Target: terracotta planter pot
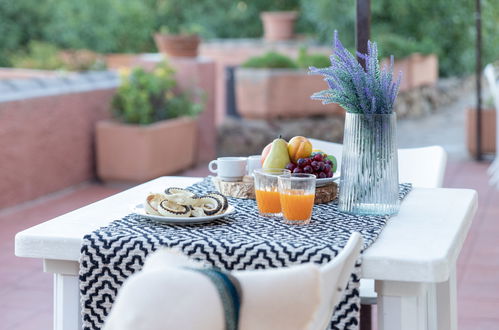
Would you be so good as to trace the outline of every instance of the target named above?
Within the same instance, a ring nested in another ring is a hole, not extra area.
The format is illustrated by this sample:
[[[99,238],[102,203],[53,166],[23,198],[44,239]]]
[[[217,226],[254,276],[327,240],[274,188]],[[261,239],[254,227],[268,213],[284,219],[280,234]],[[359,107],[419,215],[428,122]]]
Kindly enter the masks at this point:
[[[198,35],[177,35],[159,34],[155,34],[154,39],[157,47],[160,52],[168,56],[179,57],[196,57],[198,54],[198,48],[201,40]]]
[[[262,12],[260,16],[263,23],[264,31],[264,39],[268,41],[275,41],[288,40],[294,38],[294,24],[296,20],[297,16],[297,11],[283,11],[281,12]]]
[[[394,63],[394,70],[393,70],[395,77],[398,77],[399,72],[402,71],[403,75],[400,87],[400,91],[404,91],[426,85],[434,85],[438,80],[438,58],[435,54],[423,55],[418,53],[414,53],[407,57],[402,59],[397,59]],[[384,59],[383,65],[389,66],[389,59]]]
[[[309,99],[313,93],[327,88],[327,85],[320,76],[311,75],[305,70],[281,69],[261,69],[239,68],[236,71],[236,91],[237,109],[240,115],[246,118],[261,119],[304,117],[312,115],[344,114],[344,110],[340,106],[335,104],[325,105],[318,101]]]
[[[197,131],[197,119],[184,117],[159,122],[145,126],[124,124],[113,121],[101,121],[97,123],[96,128],[97,167],[98,176],[103,180],[108,181],[120,181],[143,182],[160,176],[167,175],[192,167],[195,158]]]
[[[483,153],[496,153],[496,109],[482,109],[481,114],[481,148]],[[466,123],[467,135],[467,148],[471,155],[476,155],[477,150],[476,147],[476,140],[477,134],[476,127],[477,123],[476,108],[469,108],[466,112],[466,117],[467,125]]]

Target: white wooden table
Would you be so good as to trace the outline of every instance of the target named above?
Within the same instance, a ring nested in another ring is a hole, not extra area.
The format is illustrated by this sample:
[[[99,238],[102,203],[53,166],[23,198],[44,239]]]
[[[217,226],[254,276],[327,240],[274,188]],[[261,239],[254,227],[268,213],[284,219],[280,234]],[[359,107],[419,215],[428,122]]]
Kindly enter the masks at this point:
[[[378,294],[378,329],[393,330],[425,329],[444,330],[457,328],[456,302],[456,262],[477,207],[477,192],[465,189],[430,189],[414,188],[402,203],[399,214],[391,218],[377,241],[366,251],[363,258],[362,277],[376,280],[375,288]],[[78,278],[80,247],[84,235],[128,214],[132,206],[142,202],[147,193],[160,191],[169,186],[187,187],[201,178],[171,177],[161,177],[48,221],[18,233],[15,240],[15,252],[17,256],[43,259],[44,270],[54,274],[54,330],[81,329]]]

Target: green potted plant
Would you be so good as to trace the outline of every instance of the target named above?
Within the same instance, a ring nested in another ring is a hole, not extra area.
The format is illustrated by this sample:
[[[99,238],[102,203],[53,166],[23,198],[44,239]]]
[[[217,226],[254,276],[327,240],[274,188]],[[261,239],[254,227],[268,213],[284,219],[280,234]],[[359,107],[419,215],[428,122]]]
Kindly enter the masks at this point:
[[[237,108],[240,115],[246,118],[261,119],[287,118],[329,114],[342,114],[343,110],[338,105],[334,104],[323,106],[311,100],[310,96],[315,90],[326,87],[326,83],[318,76],[309,75],[307,70],[309,66],[320,67],[326,67],[330,65],[328,57],[321,54],[308,54],[306,48],[301,48],[297,59],[293,61],[290,57],[274,52],[269,52],[264,55],[250,58],[237,69],[235,75]]]
[[[200,104],[192,101],[193,96],[178,91],[174,77],[174,70],[168,65],[162,62],[153,71],[147,72],[141,68],[134,68],[131,72],[121,72],[121,82],[112,101],[112,111],[114,119],[98,122],[96,130],[97,168],[99,178],[105,180],[132,181],[145,181],[163,175],[171,174],[191,166],[195,158],[197,130],[197,116],[202,108]]]
[[[405,75],[400,86],[400,91],[404,91],[426,85],[435,85],[438,79],[438,58],[436,54],[432,53],[435,47],[429,39],[418,41],[395,34],[387,33],[380,36],[379,41],[381,56],[385,58],[382,63],[384,66],[389,65],[388,54],[393,54],[395,58],[393,72],[398,72],[402,71]]]
[[[198,53],[198,48],[201,41],[198,33],[199,30],[196,25],[191,25],[193,26],[179,28],[174,30],[165,26],[161,27],[160,32],[155,34],[154,38],[156,45],[160,52],[166,55],[176,57],[197,57]]]

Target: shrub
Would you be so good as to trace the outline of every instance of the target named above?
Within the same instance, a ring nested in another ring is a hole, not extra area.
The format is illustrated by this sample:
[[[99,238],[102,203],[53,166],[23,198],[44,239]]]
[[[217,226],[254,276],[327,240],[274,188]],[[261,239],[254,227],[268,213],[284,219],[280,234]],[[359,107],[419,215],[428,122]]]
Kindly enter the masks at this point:
[[[465,74],[474,70],[474,49],[475,41],[474,18],[474,2],[470,1],[426,0],[379,0],[371,2],[372,15],[371,22],[371,33],[373,41],[379,41],[381,50],[384,55],[398,53],[397,57],[402,57],[408,54],[409,49],[425,52],[431,51],[439,56],[439,67],[441,75],[445,76]],[[313,1],[301,0],[302,14],[304,18],[322,41],[330,43],[333,36],[332,31],[338,30],[343,41],[348,48],[354,48],[355,14],[355,4],[349,1],[333,0],[317,0]],[[499,20],[499,2],[490,0],[482,0],[483,52],[483,62],[487,63],[499,58],[499,35],[496,31]]]
[[[298,67],[300,68],[307,69],[312,66],[318,68],[322,68],[329,67],[331,64],[329,57],[325,55],[321,54],[308,54],[306,47],[300,48],[298,57],[296,61]]]
[[[269,52],[261,56],[252,57],[242,64],[242,67],[249,68],[297,68],[297,66],[291,58],[281,54],[274,52]]]
[[[14,67],[21,68],[48,70],[64,70],[75,71],[98,70],[106,69],[105,62],[101,56],[93,52],[86,50],[82,50],[62,51],[52,44],[36,41],[31,41],[28,45],[26,50],[11,56],[10,62]]]
[[[184,116],[194,116],[200,113],[202,109],[201,105],[191,101],[191,95],[177,92],[173,69],[165,63],[161,63],[151,72],[147,72],[141,68],[134,68],[130,73],[126,72],[122,72],[121,77],[121,83],[117,90],[112,102],[112,107],[114,116],[125,123],[146,125],[157,121]]]
[[[30,40],[43,38],[43,30],[47,23],[49,18],[48,11],[48,4],[44,1],[37,2],[35,6],[32,0],[10,0],[6,1],[0,1],[0,34],[1,38],[0,47],[0,66],[9,66],[11,55],[26,47]]]
[[[155,50],[152,35],[157,27],[155,19],[156,13],[142,1],[118,0],[87,0],[83,1],[75,0],[49,0],[52,12],[50,21],[44,29],[44,38],[64,48],[77,49],[89,49],[101,53],[124,52],[142,52]]]

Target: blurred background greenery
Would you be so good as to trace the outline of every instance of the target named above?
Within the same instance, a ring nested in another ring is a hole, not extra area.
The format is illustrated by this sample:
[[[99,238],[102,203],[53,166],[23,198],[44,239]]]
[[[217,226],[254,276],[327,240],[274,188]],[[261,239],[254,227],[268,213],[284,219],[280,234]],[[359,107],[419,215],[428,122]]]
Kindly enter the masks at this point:
[[[30,54],[31,40],[40,41],[58,49],[86,49],[99,53],[156,52],[152,37],[153,33],[162,27],[174,31],[197,31],[206,40],[217,38],[260,38],[263,32],[258,13],[271,10],[299,10],[297,32],[327,44],[331,43],[334,29],[338,30],[341,38],[349,49],[354,47],[355,0],[248,0],[244,1],[222,0],[69,0],[48,0],[35,3],[31,0],[0,0],[0,66],[12,66]],[[383,55],[394,54],[398,59],[416,51],[423,53],[436,53],[439,57],[441,76],[462,75],[473,71],[475,59],[474,1],[466,0],[372,0],[372,39],[378,42]],[[482,0],[482,11],[484,63],[499,58],[499,34],[493,32],[499,25],[499,0]]]

